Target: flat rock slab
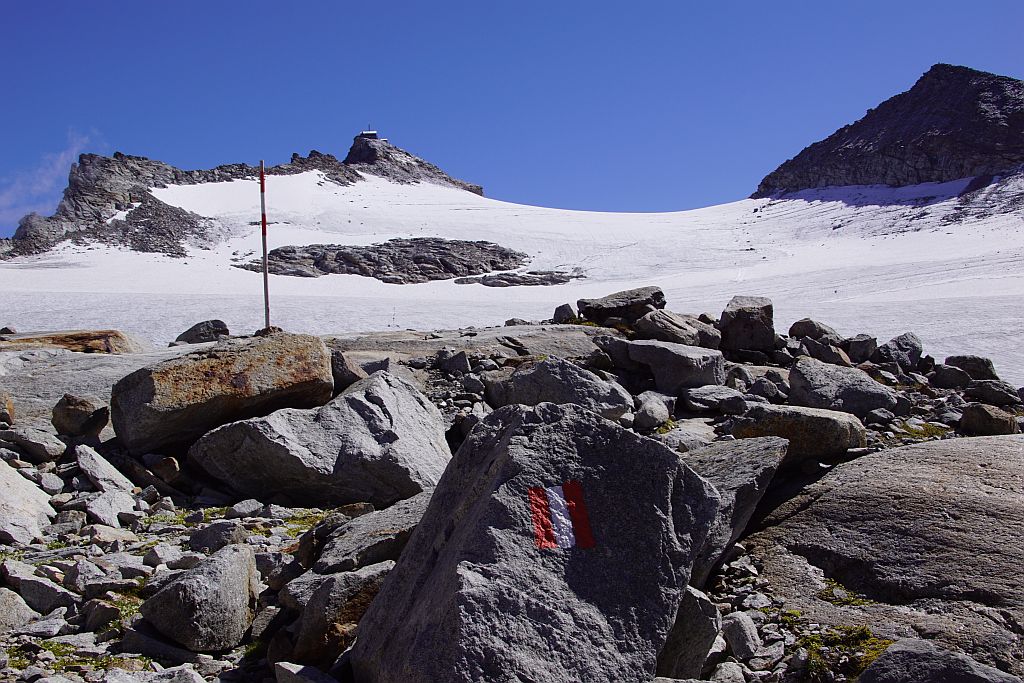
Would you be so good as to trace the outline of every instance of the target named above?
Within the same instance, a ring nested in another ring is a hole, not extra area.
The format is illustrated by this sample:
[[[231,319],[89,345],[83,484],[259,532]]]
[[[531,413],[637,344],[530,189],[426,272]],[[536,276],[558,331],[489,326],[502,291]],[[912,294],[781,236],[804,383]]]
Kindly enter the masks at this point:
[[[724,385],[726,377],[724,357],[720,351],[699,347],[652,340],[628,341],[628,356],[631,361],[647,366],[653,374],[658,391],[677,396],[683,389],[712,385]]]
[[[1024,436],[994,436],[934,441],[871,454],[839,466],[777,510],[765,522],[765,528],[745,541],[764,565],[763,575],[774,595],[812,621],[827,624],[866,625],[887,637],[906,637],[924,633],[947,646],[958,648],[985,664],[1018,674],[1024,673],[1024,647],[1017,624],[1024,623],[1024,595],[1020,567],[1024,565]],[[857,606],[837,606],[821,598],[826,576],[873,602]]]
[[[650,680],[689,579],[689,568],[714,519],[721,499],[713,487],[680,462],[677,453],[576,406],[543,404],[535,407],[507,406],[488,416],[473,430],[450,464],[410,542],[362,621],[351,658],[356,680],[384,682],[508,680],[511,671],[520,679],[551,682]]]
[[[265,501],[281,495],[301,505],[328,506],[367,501],[380,508],[412,496],[437,483],[451,456],[440,413],[412,384],[383,370],[352,385],[326,405],[314,410],[282,409],[267,416],[224,425],[200,438],[189,451],[190,461],[241,495]]]
[[[150,350],[152,345],[117,330],[75,330],[69,331],[23,333],[0,336],[0,352],[9,351],[20,351],[41,348],[56,348],[85,353],[126,354],[143,353]]]
[[[117,382],[111,391],[111,417],[115,431],[129,452],[140,454],[168,447],[190,443],[209,430],[227,422],[266,414],[284,407],[309,408],[325,404],[334,392],[330,353],[322,341],[314,336],[279,333],[264,337],[227,340],[210,347],[136,371]]]
[[[109,404],[111,389],[118,380],[139,369],[193,351],[195,347],[175,347],[146,353],[121,355],[71,352],[63,349],[39,349],[17,352],[0,352],[0,382],[11,397],[17,411],[17,424],[51,428],[52,410],[65,393],[93,396]],[[112,427],[108,425],[101,433],[102,439],[114,436]]]

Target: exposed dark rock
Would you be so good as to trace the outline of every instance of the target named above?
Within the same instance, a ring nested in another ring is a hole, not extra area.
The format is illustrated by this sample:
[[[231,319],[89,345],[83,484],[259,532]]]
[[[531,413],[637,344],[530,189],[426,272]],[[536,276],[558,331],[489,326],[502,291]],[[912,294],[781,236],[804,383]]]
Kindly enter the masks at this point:
[[[1013,406],[1020,405],[1022,401],[1017,392],[1016,388],[1008,383],[997,380],[973,380],[967,387],[963,394],[966,398],[997,406]]]
[[[354,138],[353,143],[343,163],[347,166],[360,172],[373,174],[398,183],[408,183],[429,182],[456,187],[483,196],[483,187],[453,178],[442,171],[438,167],[391,144],[386,140],[359,135]]]
[[[504,402],[531,405],[547,402],[561,404],[572,403],[593,411],[608,419],[617,419],[633,409],[633,397],[617,383],[604,380],[593,373],[561,358],[549,358],[539,363],[519,368],[508,379],[505,389]]]
[[[817,187],[881,184],[899,186],[930,182],[939,182],[997,173],[1024,163],[1024,83],[1015,79],[974,70],[966,67],[936,64],[908,91],[892,97],[868,112],[862,119],[837,131],[824,140],[811,145],[764,178],[753,196],[759,197]]]
[[[783,465],[790,467],[809,460],[825,459],[843,455],[848,449],[864,447],[866,443],[866,432],[861,422],[849,413],[813,408],[794,406],[777,406],[765,404],[750,404],[749,408],[733,429],[733,434],[739,438],[778,436],[788,440],[790,445]]]
[[[772,301],[766,297],[735,296],[730,301],[723,313],[718,325],[722,335],[720,348],[729,351],[758,351],[769,352],[775,349],[775,334]]]
[[[955,355],[945,358],[945,365],[956,367],[964,371],[974,380],[1000,380],[990,359],[983,357],[971,355]]]
[[[528,271],[524,273],[499,273],[470,277],[462,277],[455,280],[455,284],[479,284],[491,287],[531,286],[546,286],[564,284],[574,279],[579,279],[585,277],[580,272],[567,273],[560,271]]]
[[[665,299],[663,291],[657,287],[645,287],[635,289],[620,291],[598,299],[578,299],[577,306],[580,317],[588,321],[602,325],[613,319],[619,319],[627,323],[632,323],[653,310],[663,309],[665,305]]]
[[[1020,429],[1015,415],[991,405],[980,403],[971,403],[964,408],[959,423],[959,429],[966,434],[974,436],[991,436],[1015,434],[1019,433]]]
[[[443,280],[518,268],[526,263],[527,255],[490,242],[480,241],[448,240],[441,238],[414,238],[410,239],[393,239],[383,243],[368,246],[318,245],[280,247],[269,251],[269,271],[274,274],[304,277],[317,277],[328,274],[351,274],[372,277],[387,283],[404,284]],[[262,260],[236,266],[258,272],[262,270]]]
[[[644,338],[715,349],[719,348],[721,341],[721,334],[715,327],[700,320],[696,316],[684,315],[658,309],[645,315],[636,321],[634,328],[640,338]]]
[[[1022,683],[1020,678],[994,668],[980,664],[968,656],[945,649],[923,640],[905,639],[892,645],[862,673],[858,680],[862,683]]]
[[[868,374],[857,368],[847,368],[826,363],[810,358],[801,358],[791,367],[789,401],[794,405],[848,412],[864,418],[870,411],[880,408],[893,409],[897,404],[897,395],[888,388],[871,378]]]
[[[190,344],[209,342],[216,342],[223,336],[229,336],[230,334],[228,327],[223,321],[215,319],[197,323],[181,334],[174,340],[177,342],[182,342]]]

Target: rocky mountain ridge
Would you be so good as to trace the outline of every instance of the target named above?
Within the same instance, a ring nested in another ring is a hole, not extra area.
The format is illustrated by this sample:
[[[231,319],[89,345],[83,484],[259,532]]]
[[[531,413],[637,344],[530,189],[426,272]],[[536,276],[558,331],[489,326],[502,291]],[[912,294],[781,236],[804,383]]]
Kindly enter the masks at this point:
[[[86,240],[128,247],[133,250],[183,256],[186,245],[207,246],[217,238],[213,222],[201,216],[164,203],[152,195],[149,188],[251,179],[258,177],[258,167],[240,163],[222,165],[208,170],[182,170],[161,161],[116,152],[110,157],[83,153],[71,168],[67,189],[53,216],[45,217],[33,213],[22,218],[12,239],[0,239],[0,258],[42,253],[64,240]],[[438,183],[483,195],[482,187],[453,178],[434,165],[383,140],[360,135],[355,138],[346,160],[340,161],[333,155],[312,150],[305,156],[294,153],[288,163],[267,167],[267,175],[290,175],[317,170],[333,183],[345,186],[361,181],[363,173],[384,177],[395,183]]]
[[[831,186],[876,185],[904,186],[929,182],[942,182],[971,177],[990,177],[1024,164],[1024,82],[1013,78],[946,64],[936,64],[918,80],[912,88],[885,101],[854,123],[843,127],[828,137],[809,146],[763,179],[752,197],[759,198],[805,189]]]

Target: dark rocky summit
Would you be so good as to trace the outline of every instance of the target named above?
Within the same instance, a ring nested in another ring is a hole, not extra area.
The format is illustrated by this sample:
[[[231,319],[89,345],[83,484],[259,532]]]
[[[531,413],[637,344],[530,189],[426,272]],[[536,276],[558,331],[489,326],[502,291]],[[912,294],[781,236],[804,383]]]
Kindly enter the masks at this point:
[[[207,170],[181,170],[163,162],[117,152],[111,157],[83,153],[71,168],[67,187],[54,215],[47,218],[34,213],[22,218],[12,239],[0,239],[0,258],[42,253],[64,240],[90,241],[127,247],[135,251],[164,253],[183,257],[186,245],[205,247],[218,238],[211,220],[160,201],[151,194],[151,188],[257,178],[259,168],[241,163],[223,165]],[[328,180],[339,185],[350,185],[361,180],[363,172],[403,183],[431,182],[483,194],[482,187],[452,178],[435,166],[383,140],[372,140],[357,136],[345,161],[339,161],[335,156],[312,150],[306,157],[294,153],[289,162],[266,168],[267,175],[290,175],[313,170],[321,171]],[[119,212],[126,212],[123,218],[115,217]]]
[[[959,66],[936,64],[918,80],[910,90],[892,97],[871,110],[860,120],[840,129],[827,138],[811,145],[764,178],[754,194],[755,198],[818,187],[880,184],[900,186],[929,182],[941,182],[971,177],[988,177],[980,186],[992,181],[992,176],[1024,164],[1024,81]]]
[[[486,241],[449,240],[441,238],[414,238],[410,239],[393,239],[380,244],[365,246],[319,245],[281,247],[270,251],[268,255],[269,271],[274,274],[304,277],[317,277],[328,274],[351,274],[372,277],[387,283],[406,284],[479,275],[499,270],[511,270],[524,265],[528,259],[526,254]],[[262,260],[237,266],[248,270],[262,271]]]

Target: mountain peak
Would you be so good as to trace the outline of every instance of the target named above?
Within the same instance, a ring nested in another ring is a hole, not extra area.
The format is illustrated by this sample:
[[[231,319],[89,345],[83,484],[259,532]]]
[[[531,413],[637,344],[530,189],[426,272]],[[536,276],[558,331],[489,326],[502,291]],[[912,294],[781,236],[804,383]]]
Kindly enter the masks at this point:
[[[804,189],[829,186],[882,184],[900,186],[995,174],[1024,164],[1024,81],[980,71],[967,67],[940,63],[932,66],[910,89],[883,102],[856,122],[840,129],[824,140],[812,144],[764,178],[753,196],[762,197]]]

